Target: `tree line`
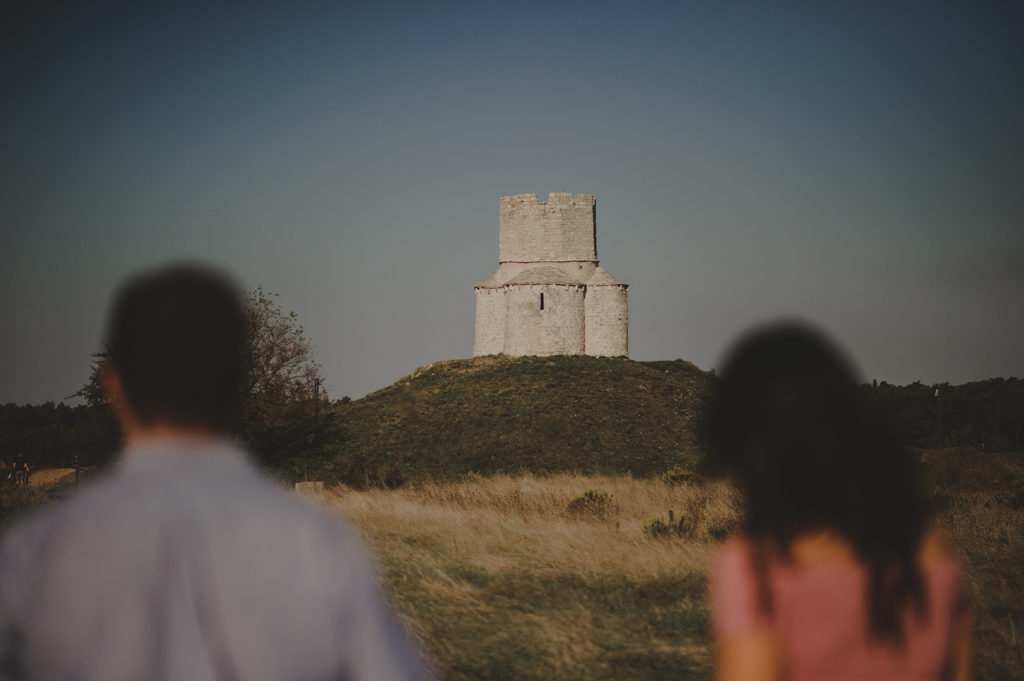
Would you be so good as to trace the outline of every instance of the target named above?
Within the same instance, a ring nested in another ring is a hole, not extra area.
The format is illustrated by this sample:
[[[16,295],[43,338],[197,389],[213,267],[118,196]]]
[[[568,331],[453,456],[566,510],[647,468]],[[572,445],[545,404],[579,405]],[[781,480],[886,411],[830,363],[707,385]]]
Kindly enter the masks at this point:
[[[278,468],[299,455],[318,451],[330,433],[331,418],[320,365],[316,362],[312,346],[294,312],[283,312],[274,295],[258,288],[245,294],[248,339],[246,347],[247,369],[241,417],[236,435],[268,468]],[[101,384],[105,355],[95,355],[89,380],[72,397],[82,398],[84,404],[72,406],[50,402],[39,405],[0,404],[0,461],[7,469],[19,453],[25,455],[33,469],[104,466],[112,461],[121,444],[117,424],[106,403]]]
[[[969,447],[986,451],[1024,451],[1024,381],[1017,378],[994,378],[957,385],[946,383],[928,385],[918,382],[902,386],[874,382],[863,387],[869,399],[892,417],[901,429],[909,445],[920,448]]]
[[[248,365],[243,411],[237,435],[264,466],[288,477],[300,477],[302,473],[296,466],[317,465],[343,432],[336,410],[330,410],[321,369],[295,312],[284,312],[271,294],[258,287],[245,295],[249,336],[247,347]],[[1017,378],[996,378],[957,385],[916,383],[900,386],[878,381],[862,386],[867,398],[892,417],[905,436],[908,445],[920,448],[969,447],[984,451],[1024,451],[1024,381]],[[33,468],[97,467],[111,462],[120,446],[117,425],[105,402],[100,384],[104,356],[97,355],[89,381],[75,394],[86,403],[75,407],[51,402],[38,405],[0,404],[0,464],[8,467],[18,453],[25,454]]]

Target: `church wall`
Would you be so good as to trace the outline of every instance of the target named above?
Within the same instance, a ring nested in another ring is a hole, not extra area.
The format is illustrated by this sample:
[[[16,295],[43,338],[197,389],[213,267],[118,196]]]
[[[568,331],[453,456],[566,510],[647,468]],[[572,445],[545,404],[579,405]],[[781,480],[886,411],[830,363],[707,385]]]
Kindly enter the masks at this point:
[[[499,262],[567,261],[597,261],[595,199],[593,195],[564,193],[551,193],[547,202],[540,202],[535,194],[523,194],[500,198],[499,239]]]
[[[598,356],[628,356],[627,286],[597,268],[596,237],[596,203],[593,194],[550,193],[547,202],[540,201],[534,193],[500,198],[499,249],[499,269],[475,288],[476,308],[474,356],[503,353],[515,356],[531,355],[582,354]],[[544,310],[540,304],[541,293],[545,298]]]
[[[593,356],[628,356],[628,322],[627,291],[625,285],[599,285],[587,287],[585,303],[585,354]]]
[[[583,354],[585,349],[584,285],[519,285],[505,286],[505,331],[504,352],[512,356],[533,355],[574,355]],[[541,310],[541,295],[545,296]]]
[[[475,288],[476,306],[475,329],[473,356],[496,354],[504,353],[505,317],[505,300],[504,289],[500,288]]]

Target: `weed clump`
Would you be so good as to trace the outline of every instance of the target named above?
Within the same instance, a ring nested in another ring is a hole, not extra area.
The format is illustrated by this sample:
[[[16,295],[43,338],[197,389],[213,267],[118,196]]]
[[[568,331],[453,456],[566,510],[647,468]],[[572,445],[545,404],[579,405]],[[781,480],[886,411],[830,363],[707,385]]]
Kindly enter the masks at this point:
[[[582,494],[571,499],[567,505],[567,509],[570,515],[577,518],[589,518],[601,520],[607,520],[613,516],[618,509],[608,492],[595,489],[588,489]]]
[[[696,528],[696,524],[688,521],[682,514],[677,521],[673,510],[669,509],[667,522],[661,517],[653,518],[643,526],[643,531],[646,536],[653,539],[668,538],[674,537],[681,538],[691,538]]]
[[[722,542],[731,534],[731,530],[727,527],[716,526],[709,529],[708,534],[711,539],[716,542]]]
[[[5,480],[0,489],[0,530],[9,523],[41,506],[48,498],[46,491],[40,487],[32,485],[16,486],[12,483],[7,485]]]
[[[688,485],[692,485],[699,486],[703,484],[703,479],[695,473],[687,471],[677,466],[662,473],[660,477],[663,483],[669,486]]]
[[[399,466],[397,462],[392,462],[385,473],[381,481],[385,488],[391,490],[397,489],[406,483],[406,478],[402,470]]]

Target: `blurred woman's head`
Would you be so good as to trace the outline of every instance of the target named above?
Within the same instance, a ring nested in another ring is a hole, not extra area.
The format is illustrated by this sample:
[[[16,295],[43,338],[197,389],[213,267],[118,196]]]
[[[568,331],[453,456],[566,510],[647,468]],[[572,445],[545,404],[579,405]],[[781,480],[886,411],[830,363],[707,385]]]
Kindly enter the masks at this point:
[[[873,623],[878,634],[893,633],[895,604],[917,590],[913,561],[926,521],[919,485],[916,459],[902,443],[888,419],[870,404],[847,358],[819,332],[802,323],[784,322],[753,329],[731,349],[713,388],[705,422],[709,468],[733,478],[746,499],[746,531],[751,538],[787,556],[792,541],[804,534],[823,530],[837,532],[849,541],[859,558],[872,567],[872,588],[880,592],[872,601]]]

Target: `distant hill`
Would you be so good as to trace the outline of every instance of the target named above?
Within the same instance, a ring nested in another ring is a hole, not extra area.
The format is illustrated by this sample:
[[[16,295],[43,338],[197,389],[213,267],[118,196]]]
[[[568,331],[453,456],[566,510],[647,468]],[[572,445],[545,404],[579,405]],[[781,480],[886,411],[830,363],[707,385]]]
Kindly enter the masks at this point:
[[[472,474],[572,471],[587,473],[631,473],[636,476],[654,476],[676,465],[691,469],[700,455],[694,428],[712,375],[683,360],[642,362],[619,358],[599,358],[579,356],[521,357],[492,356],[434,363],[361,400],[331,406],[328,442],[321,450],[323,476],[355,484],[424,479],[445,480]]]

